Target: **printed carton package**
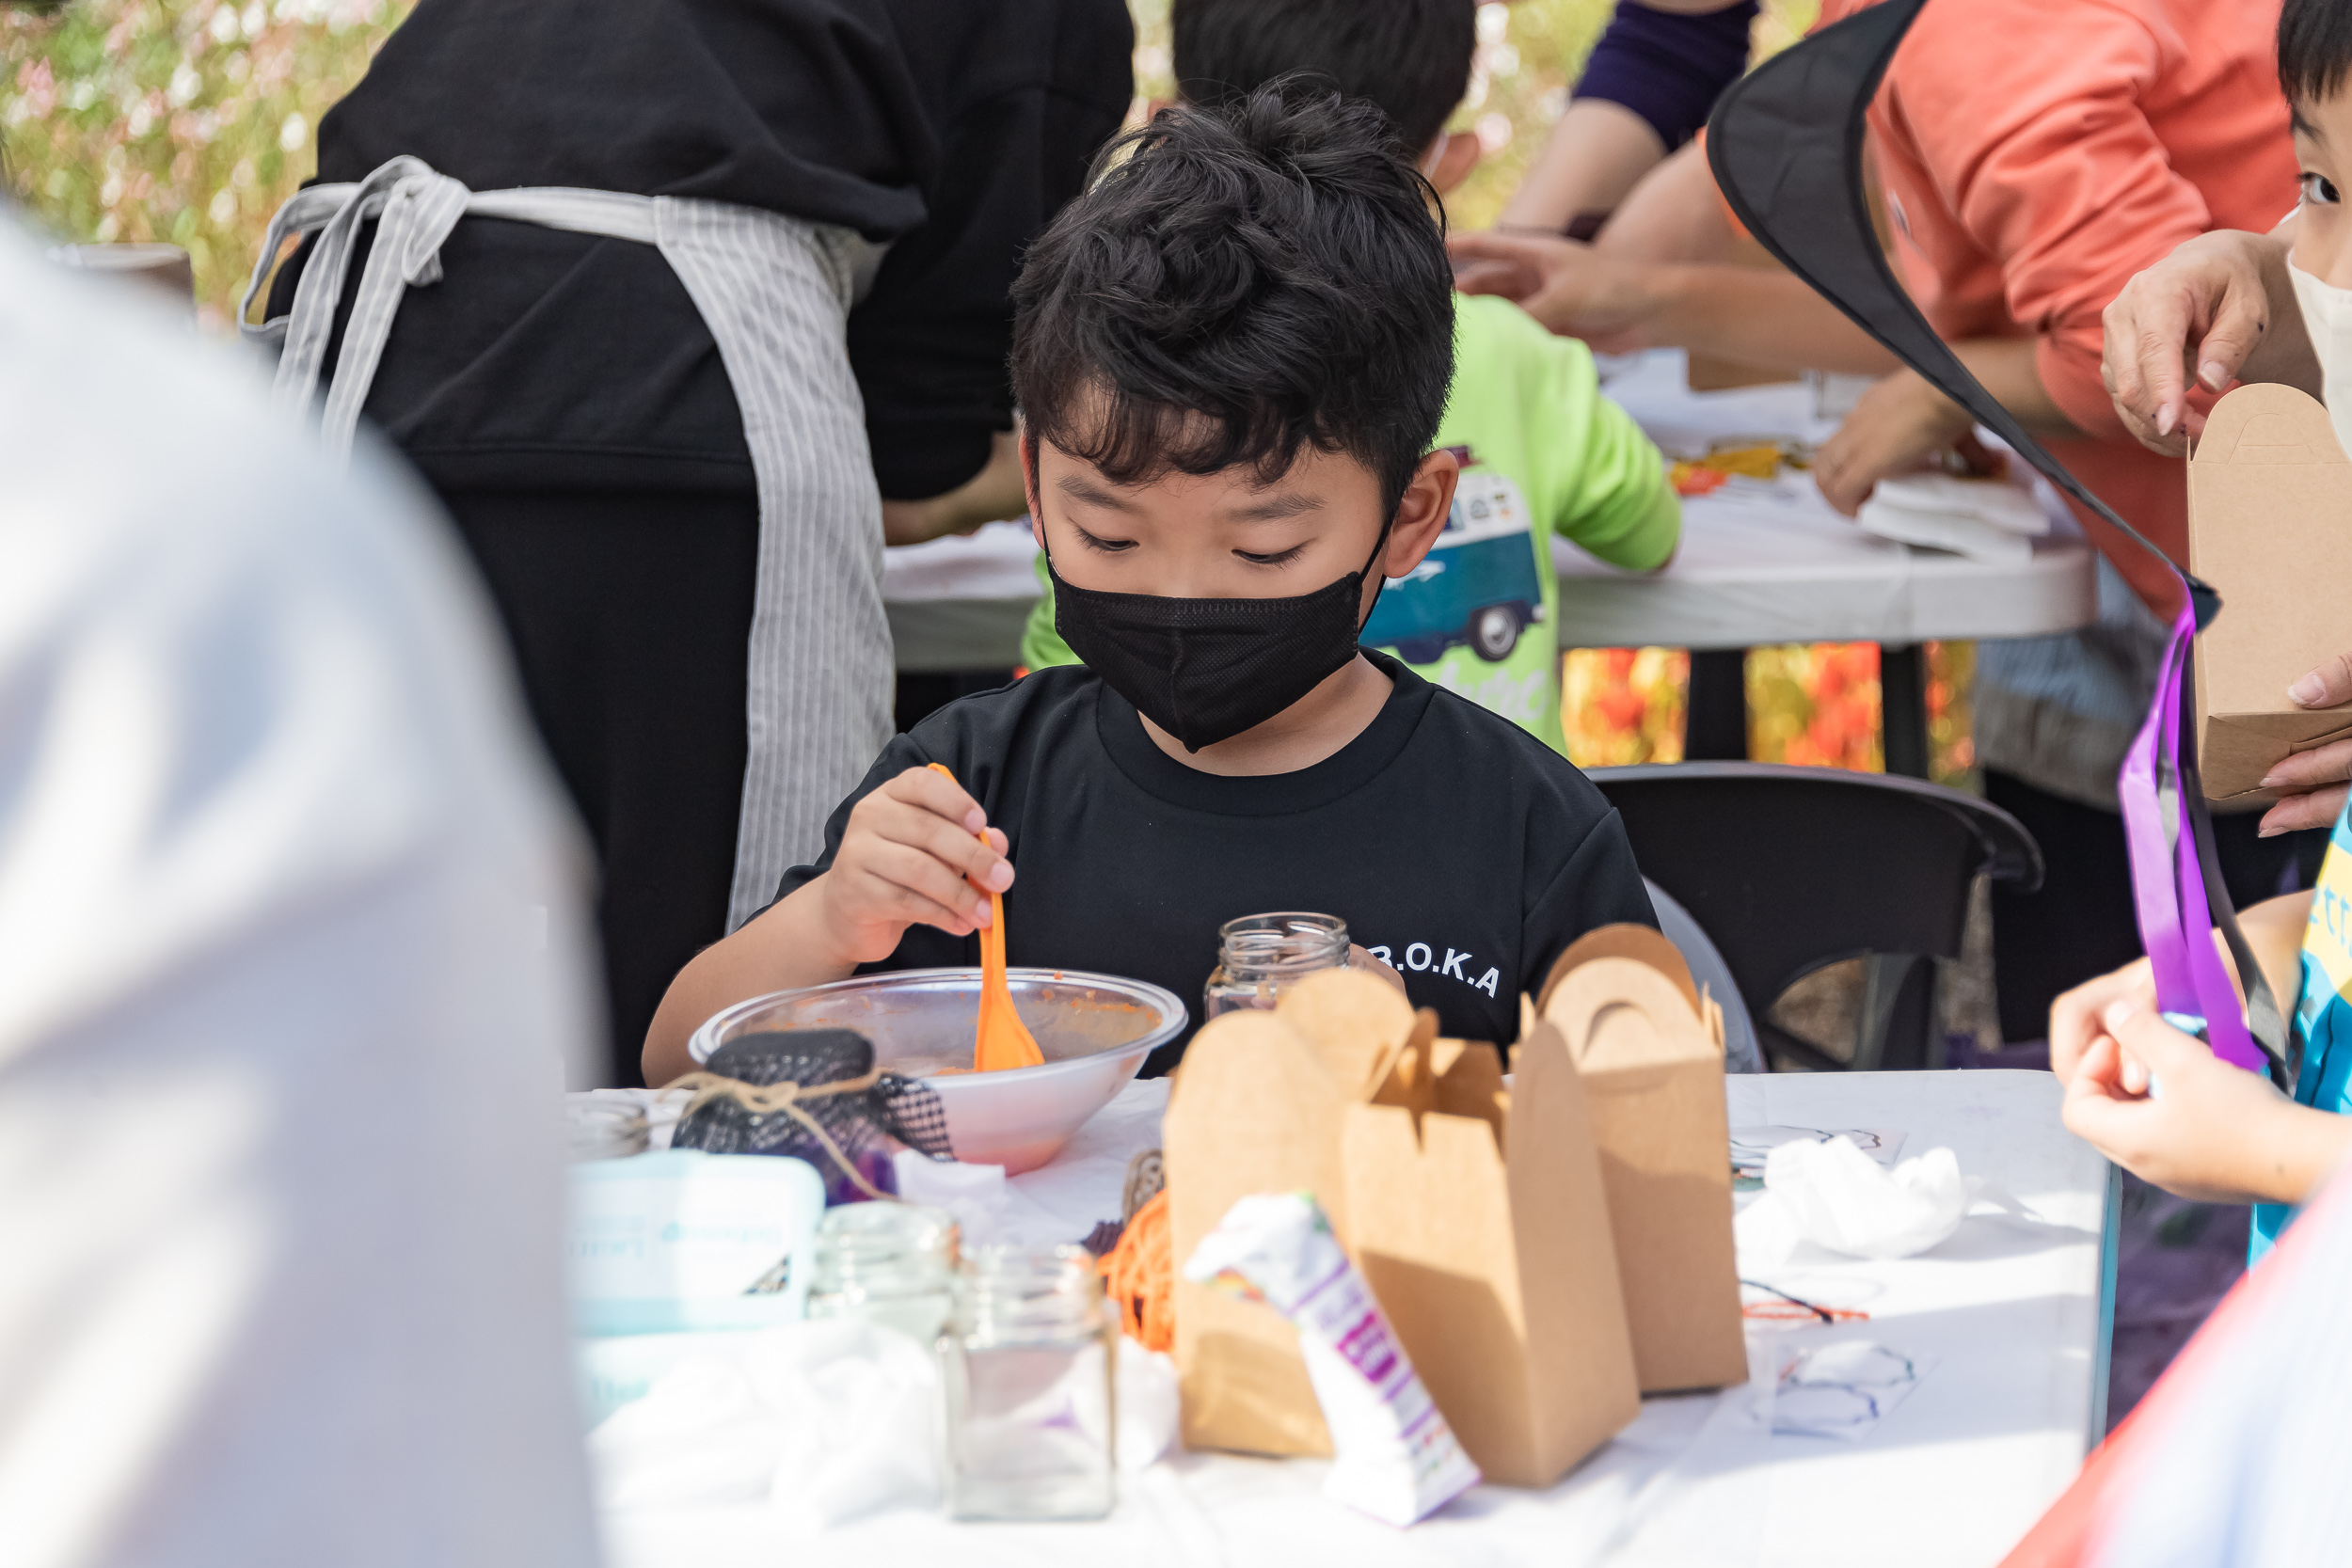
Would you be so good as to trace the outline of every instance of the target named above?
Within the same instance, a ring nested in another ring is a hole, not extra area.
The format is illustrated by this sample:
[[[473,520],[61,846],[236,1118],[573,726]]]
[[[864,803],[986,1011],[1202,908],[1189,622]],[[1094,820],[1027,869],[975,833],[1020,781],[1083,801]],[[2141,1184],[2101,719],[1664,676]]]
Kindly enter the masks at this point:
[[[1671,942],[1653,928],[1624,924],[1588,933],[1557,959],[1537,1008],[1546,1023],[1558,1031],[1585,1090],[1615,1244],[1639,1383],[1644,1393],[1718,1386],[1745,1381],[1747,1367],[1733,1235],[1722,1010],[1692,984],[1687,965]]]
[[[1188,1050],[1164,1128],[1175,1257],[1180,1264],[1238,1198],[1257,1192],[1305,1189],[1318,1196],[1449,1425],[1490,1481],[1547,1486],[1631,1420],[1640,1408],[1635,1355],[1596,1106],[1566,1037],[1550,1022],[1532,1022],[1518,1049],[1509,1088],[1492,1045],[1435,1039],[1436,1022],[1375,977],[1344,971],[1311,977],[1271,1012],[1228,1014],[1203,1029]],[[1179,1283],[1176,1337],[1187,1445],[1276,1454],[1326,1454],[1330,1444],[1289,1326],[1269,1309]],[[1718,1044],[1713,1162],[1722,1176],[1720,1212],[1700,1227],[1711,1267],[1715,1227],[1728,1243],[1730,1214]],[[1634,1049],[1612,1022],[1601,1064],[1613,1073]],[[1641,1252],[1682,1253],[1677,1233],[1645,1230]],[[1647,1101],[1620,1092],[1619,1132],[1629,1134]],[[1682,1224],[1680,1208],[1635,1202],[1627,1212]],[[1739,1307],[1724,1254],[1731,1342],[1739,1346]],[[1692,1382],[1728,1381],[1702,1355]]]
[[[2319,711],[2301,708],[2286,696],[2289,684],[2347,648],[2342,605],[2352,595],[2352,468],[2321,404],[2289,386],[2255,383],[2232,391],[2216,404],[2188,463],[2190,568],[2218,591],[2226,609],[2195,641],[2199,765],[2209,800],[2252,803],[2274,797],[2260,782],[2284,757],[2352,736],[2352,705]]]

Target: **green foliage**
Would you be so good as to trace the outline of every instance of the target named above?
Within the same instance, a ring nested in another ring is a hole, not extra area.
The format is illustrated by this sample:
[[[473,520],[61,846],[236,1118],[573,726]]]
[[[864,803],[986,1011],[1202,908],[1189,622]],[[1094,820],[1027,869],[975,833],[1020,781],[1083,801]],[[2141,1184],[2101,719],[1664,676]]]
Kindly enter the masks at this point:
[[[0,5],[0,182],[61,241],[171,241],[190,250],[207,321],[225,326],[270,214],[312,170],[317,119],[355,83],[412,0],[74,0],[52,8]],[[1567,91],[1607,18],[1613,0],[1522,0],[1479,7],[1480,45],[1469,93],[1454,123],[1478,131],[1488,155],[1450,204],[1457,227],[1490,223],[1566,101]],[[1146,98],[1169,92],[1168,0],[1132,0],[1138,26],[1137,92]],[[1787,42],[1812,13],[1817,0],[1769,0],[1757,37],[1767,48]]]
[[[55,10],[0,8],[0,171],[11,195],[60,240],[87,243],[167,241],[189,250],[207,322],[225,326],[271,214],[314,168],[313,136],[318,119],[363,73],[374,51],[409,8],[405,0],[78,0]]]

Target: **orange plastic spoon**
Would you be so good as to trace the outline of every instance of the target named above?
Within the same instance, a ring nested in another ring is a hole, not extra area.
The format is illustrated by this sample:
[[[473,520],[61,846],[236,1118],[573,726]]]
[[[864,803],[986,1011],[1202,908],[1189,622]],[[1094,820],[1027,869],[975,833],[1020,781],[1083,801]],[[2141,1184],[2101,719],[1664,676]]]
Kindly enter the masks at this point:
[[[1041,1052],[1015,1008],[1008,983],[1004,908],[1001,894],[990,893],[992,923],[981,930],[982,987],[977,1020],[974,1070],[982,1072],[1039,1066],[1045,1062]],[[952,770],[935,761],[928,767],[952,780]]]

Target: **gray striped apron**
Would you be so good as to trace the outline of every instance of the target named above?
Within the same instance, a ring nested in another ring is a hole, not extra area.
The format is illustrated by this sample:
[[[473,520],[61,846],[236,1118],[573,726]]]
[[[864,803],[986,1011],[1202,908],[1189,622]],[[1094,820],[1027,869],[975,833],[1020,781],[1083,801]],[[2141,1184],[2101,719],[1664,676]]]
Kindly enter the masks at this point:
[[[853,789],[891,735],[892,647],[882,598],[882,531],[859,391],[846,356],[846,316],[881,258],[881,248],[848,230],[716,202],[548,186],[478,192],[405,155],[356,183],[321,184],[302,190],[275,215],[239,312],[243,331],[278,356],[275,400],[299,418],[312,404],[361,222],[378,223],[321,414],[323,440],[345,457],[405,288],[440,280],[439,248],[461,216],[494,217],[656,245],[675,270],[712,335],[741,410],[759,496],[758,569],[748,657],[748,751],[728,921],[730,931],[772,898],[787,866],[818,858],[826,816]],[[255,326],[247,320],[286,238],[318,233],[289,313]]]

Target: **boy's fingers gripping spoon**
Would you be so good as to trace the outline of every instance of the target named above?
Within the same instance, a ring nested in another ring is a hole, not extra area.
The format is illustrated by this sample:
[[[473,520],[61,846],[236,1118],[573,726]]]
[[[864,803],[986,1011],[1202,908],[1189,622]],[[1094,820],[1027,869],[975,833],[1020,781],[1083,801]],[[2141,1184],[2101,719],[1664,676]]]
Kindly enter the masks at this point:
[[[1015,1008],[1008,984],[1004,908],[1001,894],[990,893],[992,921],[981,932],[982,988],[977,1021],[974,1070],[983,1072],[1043,1065],[1043,1054]],[[952,770],[935,761],[927,766],[953,781]]]

